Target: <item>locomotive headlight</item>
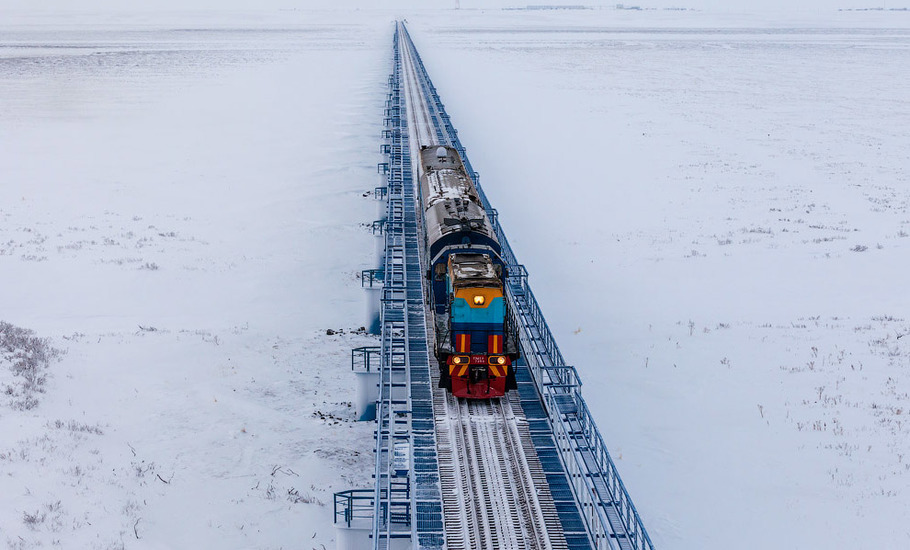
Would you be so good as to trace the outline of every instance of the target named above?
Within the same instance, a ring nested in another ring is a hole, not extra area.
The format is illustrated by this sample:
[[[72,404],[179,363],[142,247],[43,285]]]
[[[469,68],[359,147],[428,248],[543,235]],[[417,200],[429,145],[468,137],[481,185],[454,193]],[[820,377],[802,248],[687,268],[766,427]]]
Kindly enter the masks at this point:
[[[468,356],[454,356],[452,359],[452,363],[456,365],[460,365],[467,364],[469,363],[470,359]]]
[[[473,301],[475,305],[483,305],[485,302],[485,297],[482,295],[476,295],[473,297]]]
[[[503,356],[490,356],[489,359],[489,363],[495,365],[504,365],[507,359]]]

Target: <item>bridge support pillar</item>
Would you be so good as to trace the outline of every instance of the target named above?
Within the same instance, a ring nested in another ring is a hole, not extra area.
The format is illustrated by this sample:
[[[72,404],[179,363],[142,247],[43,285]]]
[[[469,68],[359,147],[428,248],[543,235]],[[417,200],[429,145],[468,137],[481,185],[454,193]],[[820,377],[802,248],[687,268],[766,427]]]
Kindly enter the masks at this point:
[[[380,332],[380,313],[382,286],[365,287],[366,297],[366,314],[365,325],[369,334],[378,335]]]
[[[355,372],[356,381],[355,394],[355,410],[359,421],[373,421],[376,417],[376,402],[378,398],[378,386],[380,379],[380,372]]]
[[[372,519],[362,519],[360,520],[352,521],[349,526],[343,523],[336,523],[336,550],[372,550],[372,544],[371,536],[372,532]]]

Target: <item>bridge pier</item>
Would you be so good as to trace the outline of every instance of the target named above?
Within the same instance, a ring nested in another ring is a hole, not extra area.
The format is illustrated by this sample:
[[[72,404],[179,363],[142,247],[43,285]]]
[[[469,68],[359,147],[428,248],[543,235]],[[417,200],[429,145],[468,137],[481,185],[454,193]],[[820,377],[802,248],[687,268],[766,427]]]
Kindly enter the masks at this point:
[[[378,371],[372,372],[355,372],[355,409],[358,417],[358,421],[372,421],[376,419],[376,404],[379,394],[378,386],[380,381],[380,375]]]

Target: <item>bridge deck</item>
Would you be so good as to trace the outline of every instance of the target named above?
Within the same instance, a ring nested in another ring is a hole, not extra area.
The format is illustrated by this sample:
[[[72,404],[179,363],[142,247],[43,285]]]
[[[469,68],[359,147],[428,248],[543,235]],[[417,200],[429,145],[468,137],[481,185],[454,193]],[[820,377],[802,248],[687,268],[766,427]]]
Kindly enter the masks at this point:
[[[429,348],[433,334],[428,334],[421,262],[421,245],[411,153],[414,141],[456,146],[474,180],[503,248],[503,257],[510,269],[507,291],[512,322],[518,326],[523,359],[517,367],[518,391],[511,404],[519,416],[521,444],[534,457],[525,462],[540,470],[550,496],[536,511],[548,518],[550,505],[558,517],[559,543],[551,547],[653,550],[652,544],[624,486],[580,392],[581,384],[574,368],[566,365],[527,282],[527,271],[516,261],[494,210],[488,202],[441,101],[403,25],[397,25],[394,48],[394,70],[390,78],[382,151],[389,155],[389,162],[382,165],[388,172],[386,236],[381,313],[381,373],[377,411],[373,546],[384,550],[397,539],[410,538],[411,547],[432,549],[462,547],[453,536],[448,545],[440,476],[440,450],[450,451],[449,442],[440,448],[440,402],[438,395],[434,405],[434,379],[435,361]],[[407,86],[423,91],[410,101],[420,104],[422,113],[409,128],[406,95]],[[467,533],[460,540],[473,540]]]

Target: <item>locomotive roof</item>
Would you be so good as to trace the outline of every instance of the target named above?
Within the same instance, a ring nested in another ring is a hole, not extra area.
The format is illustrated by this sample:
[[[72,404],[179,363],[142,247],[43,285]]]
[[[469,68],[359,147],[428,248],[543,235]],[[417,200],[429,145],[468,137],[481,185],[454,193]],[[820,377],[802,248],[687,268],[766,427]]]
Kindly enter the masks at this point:
[[[461,160],[455,149],[448,147],[431,147],[423,147],[420,154],[427,182],[425,201],[425,208],[429,208],[438,202],[450,199],[466,199],[479,203],[473,184],[467,175]]]
[[[475,245],[488,247],[498,255],[500,248],[494,230],[485,211],[473,182],[466,172],[458,151],[453,148],[439,145],[421,148],[418,160],[420,168],[420,198],[426,232],[426,243],[430,256],[435,259],[448,246],[470,247]]]
[[[463,283],[467,282],[473,284],[494,283],[499,284],[499,280],[490,257],[484,254],[472,254],[458,253],[450,256],[453,277]]]

